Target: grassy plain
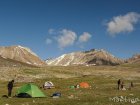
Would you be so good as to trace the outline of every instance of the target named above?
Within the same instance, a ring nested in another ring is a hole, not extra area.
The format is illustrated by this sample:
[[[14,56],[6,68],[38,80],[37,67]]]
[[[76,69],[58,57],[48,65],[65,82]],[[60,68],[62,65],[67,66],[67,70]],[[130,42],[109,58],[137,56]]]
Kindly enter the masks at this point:
[[[18,98],[14,97],[10,98],[0,98],[0,105],[132,105],[132,104],[136,105],[140,105],[140,66],[139,64],[133,65],[109,66],[91,66],[87,67],[83,66],[79,66],[59,67],[55,67],[35,68],[19,68],[20,72],[17,72],[17,74],[28,76],[33,80],[32,82],[40,87],[41,87],[44,82],[47,81],[52,81],[54,84],[56,88],[52,89],[49,89],[45,90],[41,89],[46,95],[48,97],[44,98]],[[79,84],[77,83],[84,82],[82,81],[87,82],[91,85],[91,88],[85,89],[80,88],[78,89],[70,89],[69,86]],[[7,85],[7,81],[1,80],[0,83],[0,96],[5,95],[7,94],[7,90],[6,85]],[[123,79],[127,90],[123,91],[122,90],[118,91],[117,88],[117,81],[120,77],[121,78]],[[12,93],[13,97],[16,92],[17,89],[22,85],[29,82],[26,81],[24,82],[16,82]],[[61,92],[62,96],[62,97],[58,98],[54,98],[50,97],[54,92]],[[130,90],[127,89],[129,86],[131,81],[133,81],[135,87]],[[119,99],[122,102],[118,102]]]

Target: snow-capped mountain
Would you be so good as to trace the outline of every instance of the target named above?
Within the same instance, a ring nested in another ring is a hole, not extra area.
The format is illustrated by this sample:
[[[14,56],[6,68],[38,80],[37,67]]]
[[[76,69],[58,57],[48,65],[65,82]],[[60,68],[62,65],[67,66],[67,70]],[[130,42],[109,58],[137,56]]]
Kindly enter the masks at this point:
[[[32,65],[41,66],[45,64],[44,61],[43,61],[33,52],[28,48],[27,47],[23,47],[18,45],[19,46],[14,46],[4,47],[0,47],[0,56],[6,59],[6,58],[11,59],[22,62],[28,64]]]
[[[120,64],[124,62],[123,60],[117,58],[109,53],[102,49],[101,50],[91,49],[93,50],[82,52],[75,52],[67,54],[63,54],[63,55],[59,57],[54,59],[46,60],[46,62],[48,65],[55,66],[62,66],[77,65],[88,65],[86,66],[93,65],[116,65]]]

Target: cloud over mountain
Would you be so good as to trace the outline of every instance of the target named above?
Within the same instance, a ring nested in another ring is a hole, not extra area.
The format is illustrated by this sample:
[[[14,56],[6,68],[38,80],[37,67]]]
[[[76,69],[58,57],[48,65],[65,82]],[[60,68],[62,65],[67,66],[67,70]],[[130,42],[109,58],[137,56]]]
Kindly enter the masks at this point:
[[[68,46],[73,45],[77,37],[76,33],[70,30],[64,29],[58,33],[60,34],[58,37],[57,41],[59,45],[60,48],[64,48]]]
[[[113,18],[112,20],[107,23],[107,31],[108,31],[110,35],[115,36],[115,35],[120,33],[123,32],[132,32],[134,30],[134,26],[140,19],[140,14],[135,12],[131,12],[127,13],[127,14],[122,16],[122,15],[114,17]]]
[[[79,42],[87,42],[91,37],[91,36],[88,32],[84,32],[79,38]]]
[[[87,32],[83,32],[83,34],[79,35],[75,32],[71,30],[66,29],[58,30],[50,29],[49,28],[48,33],[54,37],[50,38],[47,38],[46,40],[46,44],[52,44],[52,42],[56,42],[59,48],[61,49],[65,48],[69,46],[71,46],[78,42],[79,43],[80,41],[80,44],[88,42],[91,37],[91,34]]]

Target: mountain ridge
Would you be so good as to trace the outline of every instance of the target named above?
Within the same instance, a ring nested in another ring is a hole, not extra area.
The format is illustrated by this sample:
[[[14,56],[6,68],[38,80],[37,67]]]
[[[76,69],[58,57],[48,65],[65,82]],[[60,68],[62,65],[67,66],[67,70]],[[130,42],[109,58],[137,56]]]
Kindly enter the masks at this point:
[[[24,63],[28,65],[38,66],[42,67],[40,66],[64,66],[81,65],[89,66],[92,65],[110,65],[114,66],[115,65],[119,65],[125,63],[140,63],[140,54],[137,54],[130,58],[124,60],[116,57],[110,53],[103,49],[92,49],[88,51],[81,51],[73,52],[66,54],[64,54],[56,58],[50,59],[48,59],[44,61],[39,58],[37,54],[33,52],[30,48],[21,46],[19,45],[15,45],[11,46],[1,46],[0,49],[0,59],[3,59],[1,60],[6,62],[7,65],[7,61],[6,60],[10,61],[13,60],[12,62],[18,61],[20,63]],[[4,63],[1,64],[4,65]]]
[[[48,65],[55,66],[62,66],[77,65],[118,65],[124,62],[124,60],[117,58],[113,55],[102,49],[100,50],[94,49],[92,49],[88,51],[85,51],[81,52],[83,51],[68,53],[70,54],[64,54],[54,59],[48,60],[46,60],[46,62]]]
[[[132,58],[127,59],[127,63],[139,63],[140,65],[140,54],[136,54],[131,57]]]
[[[0,47],[0,56],[6,59],[6,58],[11,59],[25,63],[31,65],[40,66],[45,65],[45,62],[38,57],[34,52],[29,49],[29,48],[18,45],[13,45],[15,46],[9,46],[3,47],[5,46]]]

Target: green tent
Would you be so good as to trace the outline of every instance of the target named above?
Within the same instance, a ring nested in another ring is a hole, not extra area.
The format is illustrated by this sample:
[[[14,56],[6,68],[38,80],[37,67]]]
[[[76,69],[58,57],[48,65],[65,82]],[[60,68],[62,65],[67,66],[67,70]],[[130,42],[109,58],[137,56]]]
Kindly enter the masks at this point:
[[[24,85],[18,89],[17,93],[16,94],[17,97],[27,97],[25,98],[34,97],[47,97],[45,95],[36,85],[32,84],[26,84]]]
[[[74,89],[76,87],[72,85],[73,86],[69,86],[69,88]]]

